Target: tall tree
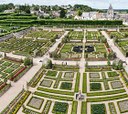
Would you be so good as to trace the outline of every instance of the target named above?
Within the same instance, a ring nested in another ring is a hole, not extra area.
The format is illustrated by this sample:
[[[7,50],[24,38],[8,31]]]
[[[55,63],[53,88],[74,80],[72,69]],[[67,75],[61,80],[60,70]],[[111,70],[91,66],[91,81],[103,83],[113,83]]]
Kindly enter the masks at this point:
[[[77,15],[80,16],[82,15],[82,11],[78,10]]]
[[[65,9],[62,8],[60,12],[60,18],[65,18],[66,14],[66,13]]]

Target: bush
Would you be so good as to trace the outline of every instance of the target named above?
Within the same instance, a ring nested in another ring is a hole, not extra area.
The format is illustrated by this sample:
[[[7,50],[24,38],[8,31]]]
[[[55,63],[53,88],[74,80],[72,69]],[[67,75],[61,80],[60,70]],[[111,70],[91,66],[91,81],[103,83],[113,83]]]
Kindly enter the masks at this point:
[[[120,70],[123,69],[123,62],[120,60],[115,60],[112,65],[112,68],[116,70]]]
[[[52,69],[53,65],[51,60],[48,60],[46,65],[46,69]]]
[[[24,61],[24,65],[27,66],[31,65],[32,64],[32,60],[29,58],[25,58]]]

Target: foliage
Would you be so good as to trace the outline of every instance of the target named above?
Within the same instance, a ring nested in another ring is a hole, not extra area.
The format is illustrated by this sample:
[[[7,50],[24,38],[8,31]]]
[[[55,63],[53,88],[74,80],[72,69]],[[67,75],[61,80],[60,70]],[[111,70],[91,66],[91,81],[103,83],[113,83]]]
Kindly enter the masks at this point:
[[[24,61],[24,65],[27,66],[31,65],[32,64],[32,60],[29,58],[25,58]]]
[[[74,5],[74,10],[76,11],[80,10],[81,11],[87,11],[85,12],[90,11],[94,10],[90,7],[86,5],[81,5],[78,4]]]
[[[13,9],[14,8],[14,4],[10,3],[8,4],[1,4],[0,7],[0,12],[1,12],[8,9]]]
[[[108,59],[115,59],[116,57],[116,53],[112,52],[111,51],[108,55]]]
[[[30,14],[30,6],[28,5],[20,5],[18,10],[21,12],[24,11],[26,13]]]
[[[53,65],[51,60],[48,60],[46,66],[47,69],[52,69]]]
[[[79,10],[78,9],[77,15],[80,16],[82,15],[82,12]]]
[[[65,9],[62,8],[60,12],[60,18],[65,18],[66,14],[66,13]]]
[[[123,62],[121,60],[117,61],[115,60],[112,65],[113,69],[118,70],[124,69],[123,68]]]
[[[50,57],[54,58],[54,59],[62,57],[61,56],[61,54],[57,54],[57,53],[58,52],[54,51],[50,53]]]
[[[107,65],[110,66],[111,64],[111,62],[108,58]]]
[[[67,25],[103,25],[101,26],[106,25],[122,25],[122,21],[120,20],[70,20],[62,19],[64,20],[60,19],[61,20],[55,19],[51,19],[47,20],[41,20],[33,21],[33,23],[43,24],[54,25],[66,24]]]

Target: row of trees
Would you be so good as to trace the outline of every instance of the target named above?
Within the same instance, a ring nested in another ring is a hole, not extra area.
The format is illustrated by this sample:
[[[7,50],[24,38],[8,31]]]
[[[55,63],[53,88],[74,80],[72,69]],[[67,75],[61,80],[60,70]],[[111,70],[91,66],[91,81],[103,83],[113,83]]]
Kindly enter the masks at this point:
[[[56,24],[60,25],[58,24],[72,25],[122,25],[122,21],[120,20],[68,20],[64,19],[66,20],[49,19],[50,20],[41,20],[37,21],[37,23],[42,24],[42,23],[52,25],[58,25]]]
[[[10,3],[8,4],[1,4],[0,7],[0,12],[3,12],[4,10],[11,9],[15,8],[14,4]]]
[[[109,20],[96,20],[98,21],[94,20],[95,21],[89,20],[82,21],[74,20],[69,20],[63,19],[65,20],[60,19],[62,20],[52,19],[48,19],[38,20],[34,20],[28,19],[27,21],[23,19],[25,21],[22,21],[22,19],[18,20],[17,18],[17,21],[13,20],[0,20],[0,24],[4,25],[3,24],[7,25],[12,24],[12,25],[19,24],[19,25],[22,24],[29,25],[27,24],[32,25],[36,25],[34,24],[39,25],[51,25],[55,26],[59,25],[57,26],[64,25],[76,25],[80,26],[81,25],[86,25],[84,26],[89,25],[100,25],[104,26],[109,25],[115,26],[113,25],[122,25],[122,21],[118,20],[111,21]]]

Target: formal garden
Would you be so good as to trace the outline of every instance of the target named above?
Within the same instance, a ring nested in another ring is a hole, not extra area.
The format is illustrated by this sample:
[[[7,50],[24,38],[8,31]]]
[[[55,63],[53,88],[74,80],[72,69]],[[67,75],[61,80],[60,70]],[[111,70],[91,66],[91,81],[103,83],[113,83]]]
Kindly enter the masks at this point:
[[[22,60],[18,60],[14,58],[12,59],[13,58],[9,58],[5,57],[5,58],[0,60],[0,96],[4,94],[9,88],[10,86],[11,88],[11,84],[10,81],[14,81],[14,82],[20,79],[31,67],[31,65],[25,65],[23,61]]]
[[[110,37],[111,38],[114,40],[115,44],[126,57],[128,56],[128,45],[127,47],[128,41],[128,34],[127,30],[120,30],[120,32],[114,31],[116,32],[110,32],[109,30],[108,34]]]
[[[20,55],[24,55],[28,57],[34,57],[43,56],[52,46],[55,42],[55,39],[58,44],[56,49],[54,52],[50,52],[46,55],[48,60],[48,64],[46,65],[43,64],[44,61],[39,58],[34,58],[36,64],[35,66],[39,63],[41,68],[33,75],[32,79],[28,82],[26,82],[26,88],[21,91],[2,113],[5,114],[9,113],[10,114],[24,113],[27,114],[80,114],[117,114],[119,113],[124,114],[128,113],[128,96],[127,92],[128,80],[128,75],[123,68],[122,62],[117,67],[115,63],[114,65],[115,60],[111,65],[110,61],[115,59],[116,55],[109,46],[106,40],[100,31],[93,31],[79,30],[81,31],[69,30],[66,32],[68,33],[63,39],[62,37],[62,42],[58,43],[59,39],[64,33],[64,31],[59,31],[45,30],[37,28],[39,29],[33,30],[28,33],[22,38],[13,38],[0,43],[0,52],[12,52],[12,54]],[[3,89],[7,91],[11,86],[10,80],[16,82],[20,78],[30,69],[32,65],[27,65],[28,59],[27,57],[25,60],[20,61],[16,61],[13,59],[6,58],[0,60],[0,93],[3,93]],[[127,54],[127,33],[125,30],[120,32],[107,32],[114,40],[116,45]],[[96,65],[89,66],[89,62],[93,62],[98,61],[100,62],[107,61],[107,65],[101,66]],[[77,65],[69,65],[70,61],[71,63]],[[84,39],[86,40],[84,43]],[[81,63],[86,62],[87,63]]]
[[[23,112],[23,113],[32,114],[43,114],[41,113],[50,114],[76,114],[79,109],[76,107],[78,107],[78,103],[81,102],[81,114],[106,114],[108,113],[113,114],[117,114],[117,110],[121,113],[128,112],[127,102],[128,102],[128,96],[125,87],[127,86],[124,84],[124,76],[121,74],[125,74],[125,71],[115,70],[110,66],[86,66],[85,71],[85,72],[81,75],[79,71],[79,66],[61,65],[52,64],[52,68],[47,68],[49,67],[44,66],[38,71],[28,84],[28,92],[25,91],[23,95],[25,94],[27,96],[23,99],[18,101],[16,105],[17,108],[14,108],[11,113],[16,114],[15,112],[19,112],[19,110]],[[81,100],[76,99],[76,97],[74,97],[76,93],[86,95],[85,99]],[[80,79],[82,75],[82,87],[81,93],[80,90]]]
[[[124,41],[120,41],[116,42],[117,45],[123,54],[127,57],[128,55],[128,40],[122,40]]]
[[[41,56],[48,50],[51,45],[52,47],[53,42],[44,40],[28,39],[24,38],[20,39],[14,38],[7,40],[3,42],[0,42],[0,51],[5,52],[12,52],[14,54],[20,55],[31,56],[35,57],[36,56]]]
[[[86,31],[86,38],[87,42],[100,42],[101,39],[104,38],[102,34],[101,35],[100,31]]]
[[[78,67],[73,66],[61,65],[59,66],[54,64],[53,69],[49,69],[41,68],[33,78],[28,85],[34,88],[35,87],[37,88],[36,91],[28,95],[26,99],[23,104],[23,110],[21,110],[25,113],[32,114],[32,113],[37,114],[45,113],[46,114],[50,113],[57,114],[68,114],[73,113],[76,109],[77,103],[78,102],[74,101],[74,94],[79,91],[79,83],[80,75]],[[63,69],[60,68],[63,67]],[[73,104],[73,108],[72,106]]]
[[[40,29],[39,30],[34,30],[27,34],[25,37],[27,37],[27,38],[37,38],[37,39],[44,39],[44,40],[54,40],[54,39],[57,39],[60,38],[63,34],[64,33],[63,31],[51,31],[51,30],[48,31],[48,30],[40,30]],[[38,29],[38,28],[37,28]]]
[[[57,48],[55,52],[51,53],[51,57],[55,59],[68,60],[80,60],[80,59],[82,55],[83,50],[82,52],[83,49],[82,45],[84,44],[81,43],[73,43],[69,42],[71,43],[61,43],[58,48]]]
[[[14,33],[25,29],[29,27],[28,26],[20,25],[15,25],[17,26],[13,25],[1,25],[0,28],[0,37],[7,35],[11,33]]]
[[[122,39],[126,38],[125,35],[125,33],[114,31],[115,32],[109,31],[108,33],[112,39],[117,38],[118,39]]]
[[[110,38],[115,39],[115,38],[119,40],[123,40],[128,38],[128,34],[127,30],[121,30],[117,31],[108,31],[107,33],[109,34]]]
[[[95,61],[96,60],[102,60],[100,61],[105,60],[106,60],[111,52],[111,49],[107,47],[106,46],[104,43],[86,43],[85,46],[85,56],[86,60],[89,60],[87,61],[91,60]],[[110,59],[112,59],[111,57]]]
[[[91,114],[106,114],[108,113],[113,114],[117,114],[118,110],[121,114],[123,113],[126,112],[124,113],[128,112],[127,108],[128,108],[126,104],[127,104],[127,100],[128,96],[125,87],[126,85],[122,84],[124,83],[124,80],[121,80],[125,77],[121,74],[124,73],[125,75],[125,71],[119,71],[115,70],[109,66],[88,66],[85,70],[85,78],[83,81],[89,83],[83,83],[83,93],[87,93],[87,110],[88,108],[92,109],[90,111]]]
[[[82,41],[84,37],[84,31],[70,31],[68,35],[69,39],[72,41],[73,40]]]

